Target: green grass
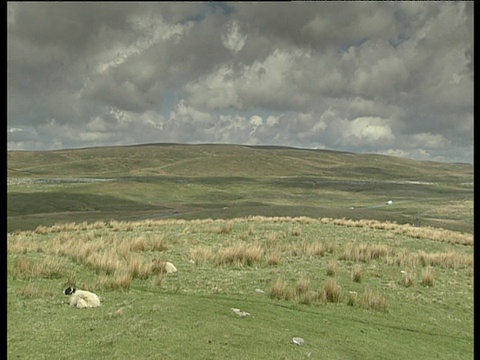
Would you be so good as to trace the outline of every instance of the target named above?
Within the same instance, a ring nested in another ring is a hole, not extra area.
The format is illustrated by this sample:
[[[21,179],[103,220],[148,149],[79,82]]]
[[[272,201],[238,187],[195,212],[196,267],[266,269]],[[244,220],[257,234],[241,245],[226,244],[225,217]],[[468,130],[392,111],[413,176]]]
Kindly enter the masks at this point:
[[[255,147],[228,145],[188,145],[161,144],[151,145],[37,152],[8,151],[7,231],[32,230],[39,225],[85,221],[138,220],[149,218],[234,218],[252,215],[275,216],[297,216],[366,219],[440,227],[463,232],[473,233],[473,166],[465,164],[449,164],[416,161],[387,156],[275,147]],[[387,200],[394,200],[394,205],[384,206]]]
[[[253,217],[227,220],[165,220],[133,222],[81,223],[52,227],[41,226],[35,231],[20,231],[8,235],[8,252],[7,341],[9,358],[54,359],[77,357],[133,359],[144,358],[180,359],[306,359],[310,358],[345,359],[473,359],[473,238],[469,246],[452,243],[452,233],[427,228],[421,237],[413,237],[401,232],[398,224],[389,229],[373,229],[374,223],[318,220],[309,218],[275,218]],[[102,298],[102,307],[93,309],[76,309],[68,306],[68,297],[62,294],[63,289],[71,285],[94,291]],[[155,259],[174,262],[179,272],[161,276],[154,272],[141,276],[130,266],[132,258],[147,266]],[[115,279],[115,266],[122,271],[132,271],[133,279],[129,287],[122,289],[109,286]],[[285,291],[305,296],[271,297],[272,289],[279,278],[285,285]],[[339,285],[336,301],[326,301],[320,294],[333,282]],[[91,260],[101,253],[116,264],[112,270],[107,270],[104,262]],[[242,262],[247,249],[261,251],[262,257]],[[402,271],[407,271],[414,281],[409,287],[402,284]],[[239,308],[252,314],[242,318],[236,316],[230,308]],[[362,268],[361,282],[352,280],[352,270]],[[233,248],[237,261],[221,261]],[[431,287],[421,283],[426,271],[433,280]],[[301,347],[292,343],[292,337],[302,337],[306,342]],[[328,274],[327,270],[332,262],[336,262],[335,274]],[[278,262],[267,263],[271,254],[278,254]],[[348,295],[351,290],[358,293],[353,303]],[[424,259],[438,259],[429,264]],[[351,257],[344,258],[347,248]],[[313,294],[306,302],[305,294]]]
[[[30,359],[68,359],[75,357],[102,359],[406,359],[473,359],[473,165],[416,161],[379,155],[273,147],[159,144],[151,145],[37,152],[8,151],[7,206],[7,350],[9,358]],[[103,306],[93,309],[72,309],[62,291],[72,285],[98,293]],[[165,275],[160,270],[164,261],[171,261],[179,272]],[[239,308],[252,314],[241,319],[230,308]],[[293,336],[305,339],[301,347],[292,343]]]

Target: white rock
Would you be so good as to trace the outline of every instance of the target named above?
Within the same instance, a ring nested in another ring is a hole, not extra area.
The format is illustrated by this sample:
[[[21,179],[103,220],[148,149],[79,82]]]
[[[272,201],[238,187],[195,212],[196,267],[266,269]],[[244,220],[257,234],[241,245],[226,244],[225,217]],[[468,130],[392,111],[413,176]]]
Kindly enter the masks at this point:
[[[250,315],[250,313],[243,311],[239,310],[241,309],[235,308],[231,308],[231,309],[237,316],[241,317],[245,317]]]
[[[304,343],[304,339],[299,337],[294,337],[292,341],[294,342],[292,343],[299,345],[303,345]]]

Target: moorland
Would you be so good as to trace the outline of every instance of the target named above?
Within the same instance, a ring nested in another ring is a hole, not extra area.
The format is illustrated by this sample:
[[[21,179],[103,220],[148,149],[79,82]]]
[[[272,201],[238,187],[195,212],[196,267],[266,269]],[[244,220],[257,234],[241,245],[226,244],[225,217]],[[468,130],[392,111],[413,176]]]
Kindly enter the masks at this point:
[[[9,358],[58,359],[81,357],[100,359],[321,359],[473,359],[473,165],[417,161],[381,155],[273,147],[208,145],[153,144],[147,145],[36,152],[8,151],[7,166],[7,350]],[[72,309],[62,291],[69,285],[98,293],[103,305],[93,309]],[[176,264],[177,273],[165,273],[165,262]],[[292,339],[303,338],[301,346]]]

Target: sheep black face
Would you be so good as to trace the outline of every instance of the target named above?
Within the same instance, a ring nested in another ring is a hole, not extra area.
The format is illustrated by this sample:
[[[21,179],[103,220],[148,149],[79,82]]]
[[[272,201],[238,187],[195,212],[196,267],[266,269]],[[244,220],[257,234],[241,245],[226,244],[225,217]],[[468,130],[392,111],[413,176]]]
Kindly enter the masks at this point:
[[[65,295],[69,295],[73,294],[76,290],[75,288],[69,287],[65,289],[64,292]]]

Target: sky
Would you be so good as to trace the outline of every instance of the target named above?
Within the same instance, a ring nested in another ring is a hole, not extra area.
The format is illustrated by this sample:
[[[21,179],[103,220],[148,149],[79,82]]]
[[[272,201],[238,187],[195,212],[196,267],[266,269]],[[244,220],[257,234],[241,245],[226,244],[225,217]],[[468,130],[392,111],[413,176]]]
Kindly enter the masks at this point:
[[[473,2],[329,2],[7,2],[7,150],[48,150],[151,143],[214,143],[256,145],[275,145],[389,155],[420,160],[473,163]]]

